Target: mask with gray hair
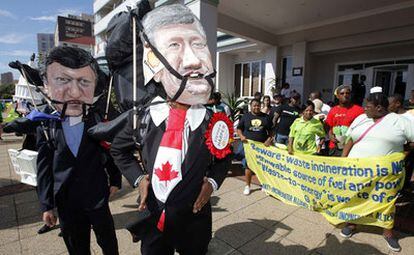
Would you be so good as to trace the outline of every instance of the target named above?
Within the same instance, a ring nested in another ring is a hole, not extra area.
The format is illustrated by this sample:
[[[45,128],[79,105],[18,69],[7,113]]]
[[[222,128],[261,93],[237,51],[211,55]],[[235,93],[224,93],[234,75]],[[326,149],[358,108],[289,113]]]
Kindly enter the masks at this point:
[[[195,28],[200,36],[206,41],[206,36],[203,28],[199,20],[191,11],[188,7],[180,4],[175,4],[171,5],[168,5],[157,8],[146,14],[142,20],[142,25],[137,19],[137,25],[141,32],[140,35],[145,46],[144,51],[144,57],[143,61],[144,67],[144,74],[146,83],[154,77],[158,73],[162,71],[167,71],[177,79],[182,81],[176,92],[168,93],[170,97],[170,101],[175,101],[186,104],[193,104],[195,101],[187,100],[185,96],[180,98],[187,85],[187,81],[190,79],[205,79],[211,87],[210,92],[211,94],[214,89],[214,84],[212,79],[215,77],[215,71],[212,67],[209,73],[194,72],[190,74],[186,73],[180,74],[179,70],[174,69],[164,56],[158,49],[161,45],[157,45],[156,36],[158,31],[172,25],[194,25]],[[162,64],[155,68],[151,63],[151,59],[147,59],[149,55],[149,50]],[[145,72],[145,70],[149,68],[150,72]],[[206,47],[209,56],[211,55]]]

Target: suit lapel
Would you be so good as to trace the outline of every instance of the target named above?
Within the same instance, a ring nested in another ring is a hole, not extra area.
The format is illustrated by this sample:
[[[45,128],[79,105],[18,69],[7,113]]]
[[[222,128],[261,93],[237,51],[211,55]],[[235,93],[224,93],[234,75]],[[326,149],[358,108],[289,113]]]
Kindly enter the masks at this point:
[[[200,152],[202,155],[203,148],[205,141],[204,134],[205,128],[205,120],[196,130],[192,132],[190,131],[188,142],[188,148],[186,156],[181,166],[182,168],[182,176],[184,177],[189,171],[197,159],[199,161]],[[149,129],[149,132],[146,134],[143,152],[142,153],[143,159],[148,159],[145,164],[146,170],[150,173],[152,173],[156,157],[161,140],[165,131],[165,122],[164,122],[157,127],[152,123],[150,124],[155,126]]]
[[[93,118],[93,114],[90,114],[84,124],[84,127],[82,135],[81,143],[80,143],[77,155],[77,158],[79,158],[82,154],[85,149],[88,149],[86,145],[88,144],[88,141],[87,141],[89,138],[87,134],[87,130],[94,125],[95,122],[91,120]]]
[[[76,157],[74,156],[69,147],[67,144],[63,128],[61,122],[56,122],[56,130],[55,128],[56,135],[55,139],[61,143],[62,143],[62,153],[64,153],[64,155],[69,157],[74,160],[75,160]]]
[[[205,140],[204,135],[204,121],[196,130],[192,132],[190,131],[188,143],[188,148],[185,159],[184,160],[182,164],[182,173],[183,179],[186,174],[187,174],[192,167],[196,160],[197,160],[201,159],[199,158],[203,149],[204,144]]]
[[[155,161],[157,155],[161,140],[165,131],[165,122],[164,122],[157,127],[152,123],[150,124],[154,126],[152,127],[146,135],[144,139],[144,148],[142,153],[143,159],[148,159],[145,163],[146,170],[148,173],[152,173]]]

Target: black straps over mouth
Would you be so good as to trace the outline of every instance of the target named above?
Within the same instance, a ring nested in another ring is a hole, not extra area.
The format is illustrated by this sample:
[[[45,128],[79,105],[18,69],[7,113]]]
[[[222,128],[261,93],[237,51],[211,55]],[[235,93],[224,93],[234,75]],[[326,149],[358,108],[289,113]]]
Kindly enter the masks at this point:
[[[82,109],[82,115],[84,120],[86,117],[88,108],[93,107],[93,104],[87,103],[77,100],[70,100],[65,102],[57,101],[59,100],[54,100],[52,99],[50,103],[63,105],[62,108],[60,115],[60,118],[63,119],[66,117],[66,113],[68,105],[72,104],[73,105],[78,104],[76,105],[81,105]]]

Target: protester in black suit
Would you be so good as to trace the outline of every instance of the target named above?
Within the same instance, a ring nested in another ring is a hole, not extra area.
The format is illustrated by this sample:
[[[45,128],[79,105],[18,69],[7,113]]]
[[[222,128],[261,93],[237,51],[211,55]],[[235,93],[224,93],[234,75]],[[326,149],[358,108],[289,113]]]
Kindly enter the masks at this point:
[[[146,230],[139,229],[143,233],[141,250],[142,254],[170,255],[176,251],[182,254],[206,254],[212,231],[212,221],[210,196],[223,182],[230,164],[230,159],[228,155],[224,157],[215,154],[206,143],[206,132],[212,119],[212,113],[202,105],[208,101],[213,84],[210,78],[205,77],[214,73],[210,55],[206,42],[206,37],[200,22],[186,6],[176,4],[157,8],[147,14],[143,20],[144,33],[148,36],[148,42],[145,38],[144,60],[153,70],[145,73],[145,80],[150,83],[156,82],[163,91],[151,103],[139,112],[136,131],[133,127],[133,115],[131,114],[125,128],[116,135],[110,149],[115,161],[123,174],[134,187],[139,187],[141,197],[139,210],[148,209],[151,214],[141,226]],[[155,46],[159,51],[158,59],[164,58],[164,67],[156,66],[158,62],[153,55]],[[135,147],[138,142],[143,168],[134,155]],[[174,77],[171,69],[179,73]],[[178,92],[180,87],[183,88],[182,93]]]
[[[55,47],[49,54],[46,60],[45,86],[49,95],[60,113],[62,120],[47,120],[42,127],[38,127],[37,134],[37,144],[38,148],[37,169],[38,192],[44,221],[47,225],[52,226],[56,224],[56,218],[52,209],[57,208],[64,240],[70,254],[90,254],[90,231],[92,226],[98,242],[104,254],[118,254],[118,248],[112,216],[108,204],[109,196],[121,187],[121,176],[108,153],[101,147],[99,143],[86,135],[87,129],[95,124],[99,119],[96,108],[92,105],[97,82],[98,65],[95,59],[87,52],[79,48],[61,47]]]

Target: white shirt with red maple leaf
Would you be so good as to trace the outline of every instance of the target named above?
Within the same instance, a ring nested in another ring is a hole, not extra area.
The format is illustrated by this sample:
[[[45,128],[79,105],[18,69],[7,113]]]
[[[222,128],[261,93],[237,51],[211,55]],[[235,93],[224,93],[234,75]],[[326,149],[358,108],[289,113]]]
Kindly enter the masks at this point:
[[[195,130],[200,126],[204,119],[206,114],[206,108],[200,104],[198,105],[193,105],[187,110],[185,120],[182,138],[181,148],[166,147],[160,146],[154,164],[153,173],[151,182],[154,193],[158,200],[165,203],[170,193],[182,179],[181,168],[181,164],[184,160],[188,147],[188,139],[190,132]],[[167,103],[155,104],[150,106],[150,116],[155,125],[158,126],[166,120],[168,124],[168,119],[170,107]],[[209,178],[209,182],[211,183],[214,190],[217,190],[218,186],[216,182],[211,178]],[[165,101],[160,97],[156,97],[152,102]]]

